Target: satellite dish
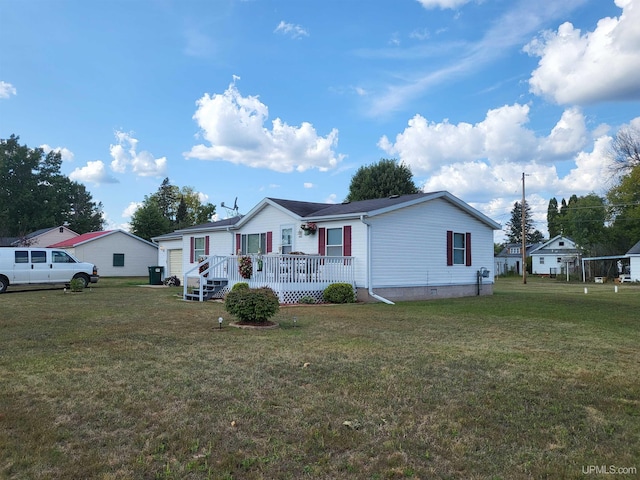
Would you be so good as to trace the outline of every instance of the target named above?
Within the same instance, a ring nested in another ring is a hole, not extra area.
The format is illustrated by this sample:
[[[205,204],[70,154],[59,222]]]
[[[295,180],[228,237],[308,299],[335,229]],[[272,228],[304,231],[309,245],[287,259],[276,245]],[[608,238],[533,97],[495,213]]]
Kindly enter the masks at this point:
[[[239,209],[237,203],[237,196],[234,201],[234,203],[233,207],[226,206],[224,202],[221,202],[221,207],[227,210],[229,217],[236,217],[240,215],[239,213]]]

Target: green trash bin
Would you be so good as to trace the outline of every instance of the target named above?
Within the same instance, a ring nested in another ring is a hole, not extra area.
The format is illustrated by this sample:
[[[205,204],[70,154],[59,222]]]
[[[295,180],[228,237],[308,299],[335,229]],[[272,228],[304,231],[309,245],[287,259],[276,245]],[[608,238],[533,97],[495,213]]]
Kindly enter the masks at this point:
[[[162,279],[164,270],[164,266],[148,266],[149,276],[149,285],[162,285]]]

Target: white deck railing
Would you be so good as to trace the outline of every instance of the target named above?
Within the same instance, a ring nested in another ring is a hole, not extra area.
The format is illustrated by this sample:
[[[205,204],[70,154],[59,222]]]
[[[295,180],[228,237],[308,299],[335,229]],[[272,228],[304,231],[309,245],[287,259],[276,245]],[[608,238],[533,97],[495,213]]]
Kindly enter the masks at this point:
[[[321,292],[329,285],[335,283],[347,283],[355,286],[354,257],[340,257],[312,255],[290,255],[269,254],[265,255],[247,255],[251,260],[251,278],[245,278],[241,276],[239,268],[241,256],[209,256],[184,274],[184,292],[186,296],[188,286],[198,286],[200,300],[203,301],[203,287],[207,279],[228,280],[228,289],[238,282],[247,282],[251,288],[267,286],[274,290],[278,295],[282,303],[285,303],[291,292]]]

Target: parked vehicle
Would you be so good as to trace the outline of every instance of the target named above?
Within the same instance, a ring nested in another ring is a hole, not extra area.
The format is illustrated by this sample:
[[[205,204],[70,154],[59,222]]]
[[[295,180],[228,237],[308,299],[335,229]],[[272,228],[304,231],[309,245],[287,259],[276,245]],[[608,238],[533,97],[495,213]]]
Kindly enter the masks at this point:
[[[97,283],[99,278],[97,267],[90,263],[80,261],[65,251],[57,249],[17,247],[18,248],[0,248],[0,293],[5,292],[9,285],[34,284],[69,284],[72,279],[78,279],[82,281],[85,287],[91,283]]]

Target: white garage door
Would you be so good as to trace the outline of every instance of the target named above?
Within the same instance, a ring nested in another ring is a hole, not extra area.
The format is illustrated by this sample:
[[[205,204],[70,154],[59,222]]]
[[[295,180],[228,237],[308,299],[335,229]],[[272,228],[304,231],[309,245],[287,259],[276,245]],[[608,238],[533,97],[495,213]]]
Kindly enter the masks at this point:
[[[168,266],[169,274],[166,276],[172,276],[174,275],[181,279],[183,274],[182,269],[182,249],[173,249],[169,251],[168,262]]]

